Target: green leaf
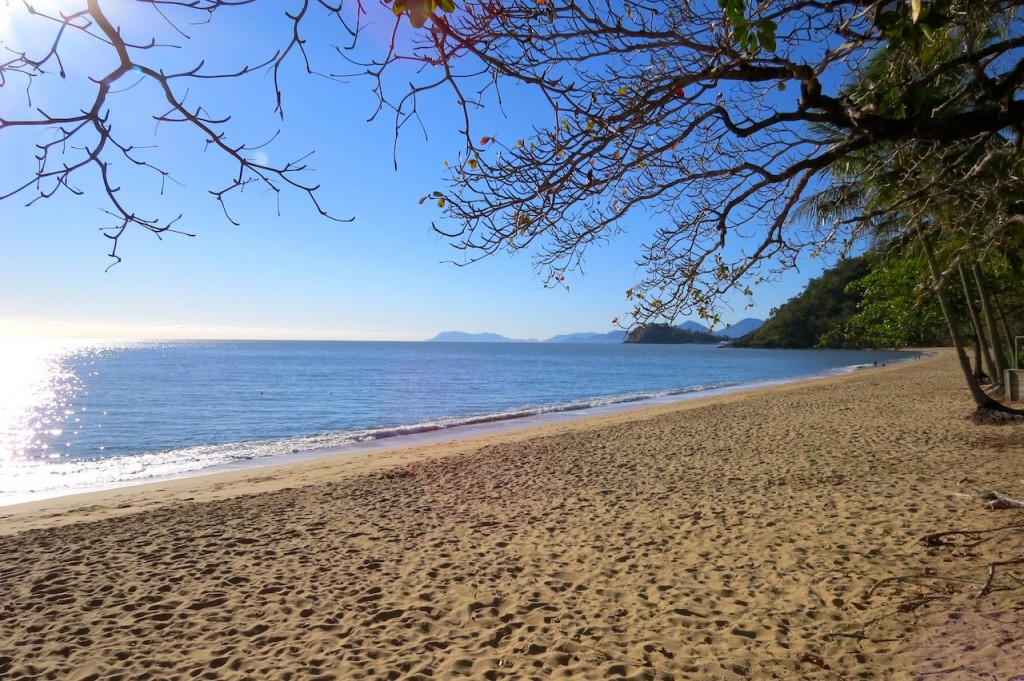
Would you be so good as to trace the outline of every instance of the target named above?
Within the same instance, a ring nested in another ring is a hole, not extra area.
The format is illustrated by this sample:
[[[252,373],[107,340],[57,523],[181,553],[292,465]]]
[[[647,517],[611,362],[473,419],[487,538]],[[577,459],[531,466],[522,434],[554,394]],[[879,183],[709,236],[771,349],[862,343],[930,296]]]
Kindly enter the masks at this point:
[[[776,40],[776,34],[777,24],[769,20],[760,20],[757,25],[757,29],[760,45],[764,50],[770,53],[774,53],[777,47]]]
[[[876,22],[883,32],[888,33],[892,31],[900,22],[900,17],[898,12],[892,11],[885,11],[878,15]]]
[[[437,4],[441,10],[447,13],[451,13],[455,11],[455,6],[452,0],[437,0]]]
[[[393,11],[396,16],[406,13],[408,15],[411,25],[416,28],[421,28],[432,15],[436,6],[435,0],[395,0],[393,7]]]
[[[430,13],[424,12],[422,6],[411,8],[408,12],[410,23],[413,27],[418,28],[423,27],[427,19],[430,15]],[[417,3],[419,6],[421,3]]]

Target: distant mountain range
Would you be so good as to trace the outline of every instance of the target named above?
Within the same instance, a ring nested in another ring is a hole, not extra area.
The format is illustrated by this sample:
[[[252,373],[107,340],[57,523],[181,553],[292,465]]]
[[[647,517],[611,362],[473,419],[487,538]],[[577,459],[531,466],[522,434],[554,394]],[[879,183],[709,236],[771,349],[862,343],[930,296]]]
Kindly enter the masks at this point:
[[[621,343],[625,341],[627,333],[623,330],[616,330],[605,333],[585,332],[557,335],[542,341],[535,339],[514,339],[493,333],[469,333],[458,331],[448,331],[440,333],[425,342],[503,342],[534,343],[538,342],[551,343]],[[714,335],[726,338],[738,338],[760,327],[764,322],[758,319],[746,318],[730,326],[714,331]],[[709,333],[709,328],[690,320],[679,325],[680,329],[702,333]]]

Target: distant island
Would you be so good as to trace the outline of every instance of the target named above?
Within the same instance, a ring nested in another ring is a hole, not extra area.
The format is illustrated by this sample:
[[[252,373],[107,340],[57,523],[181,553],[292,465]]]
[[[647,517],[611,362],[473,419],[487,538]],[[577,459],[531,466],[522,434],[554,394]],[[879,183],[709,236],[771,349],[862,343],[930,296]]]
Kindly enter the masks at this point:
[[[626,332],[623,330],[617,330],[604,333],[586,332],[558,335],[548,339],[543,342],[552,343],[623,343],[626,337]]]
[[[713,344],[718,343],[737,348],[834,348],[923,347],[949,345],[950,341],[945,321],[937,302],[929,297],[922,298],[914,288],[906,292],[896,288],[892,298],[884,296],[882,300],[868,300],[864,293],[872,286],[897,285],[879,276],[887,274],[885,269],[875,271],[871,254],[850,258],[844,258],[809,282],[803,291],[772,311],[767,320],[745,318],[729,326],[713,329],[691,320],[674,326],[666,323],[641,325],[631,329],[628,340],[624,331],[576,333],[556,336],[542,342],[557,343]],[[463,341],[517,342],[497,334],[473,334],[446,332],[430,340],[437,341]]]
[[[473,342],[518,343],[534,343],[539,342],[535,339],[513,339],[494,333],[485,332],[483,333],[470,333],[458,331],[447,331],[440,333],[434,337],[427,340],[426,342]]]
[[[712,334],[706,330],[691,330],[663,323],[653,323],[638,326],[630,332],[625,342],[633,344],[716,344],[726,341],[725,337]]]

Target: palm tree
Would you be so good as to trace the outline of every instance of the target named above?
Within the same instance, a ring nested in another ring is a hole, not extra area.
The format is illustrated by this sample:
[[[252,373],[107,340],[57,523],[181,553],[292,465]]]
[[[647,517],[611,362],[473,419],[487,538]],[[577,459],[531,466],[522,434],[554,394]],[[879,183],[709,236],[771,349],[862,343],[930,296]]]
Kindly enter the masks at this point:
[[[864,238],[887,257],[903,257],[910,251],[922,252],[928,264],[929,286],[939,300],[969,391],[976,405],[976,418],[1023,413],[1005,406],[983,391],[964,348],[959,315],[949,293],[948,278],[964,267],[979,274],[987,259],[1005,254],[1024,220],[1020,199],[1024,194],[1024,152],[1013,141],[998,134],[987,134],[948,145],[928,144],[916,140],[869,143],[830,168],[831,183],[803,204],[797,216],[813,218],[833,235],[848,234],[847,247]],[[937,107],[955,105],[971,77],[968,64],[935,77],[934,64],[945,63],[966,44],[976,44],[988,36],[992,26],[978,25],[974,31],[937,31],[926,45],[894,45],[871,61],[856,80],[846,85],[845,94],[856,105],[895,116],[918,116]],[[982,305],[992,343],[997,346],[991,303]],[[930,89],[906,88],[906,84],[930,77]],[[826,142],[837,133],[824,126],[815,131]],[[913,91],[916,97],[909,101],[904,93]]]

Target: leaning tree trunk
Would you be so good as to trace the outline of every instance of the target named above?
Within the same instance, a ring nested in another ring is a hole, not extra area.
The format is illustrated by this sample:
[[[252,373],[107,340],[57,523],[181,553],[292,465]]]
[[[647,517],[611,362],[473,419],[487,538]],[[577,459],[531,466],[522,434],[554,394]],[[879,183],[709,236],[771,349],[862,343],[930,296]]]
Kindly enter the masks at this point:
[[[972,417],[976,422],[998,421],[1010,415],[1024,417],[1024,412],[1009,408],[986,394],[974,376],[956,321],[955,313],[948,297],[942,285],[943,277],[933,248],[930,241],[919,226],[917,230],[921,239],[931,275],[934,290],[947,324],[962,372],[972,397],[976,405],[976,409]]]
[[[1014,358],[1008,364],[1012,363],[1016,365],[1017,359],[1014,355],[1016,349],[1014,333],[1011,331],[1005,309],[998,297],[993,298],[994,307],[997,312],[999,319],[999,323],[1002,328],[1002,332],[1005,339],[1008,354]]]
[[[975,352],[975,377],[981,383],[986,374],[982,369],[982,358],[984,358],[988,378],[993,383],[998,383],[996,368],[988,348],[980,317],[974,303],[971,289],[963,266],[958,266],[958,271],[963,285],[964,299],[975,338],[974,348]]]
[[[973,373],[976,380],[980,383],[985,383],[990,381],[989,376],[982,367],[982,354],[983,340],[978,337],[976,329],[973,337],[974,354]]]
[[[995,381],[1002,385],[1005,372],[1008,368],[1005,350],[1007,346],[1000,336],[996,323],[995,308],[986,282],[980,267],[976,262],[972,267],[981,306],[981,314],[987,326],[988,332],[997,373]]]

